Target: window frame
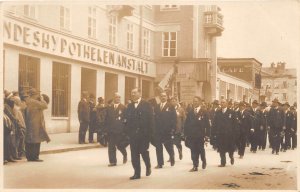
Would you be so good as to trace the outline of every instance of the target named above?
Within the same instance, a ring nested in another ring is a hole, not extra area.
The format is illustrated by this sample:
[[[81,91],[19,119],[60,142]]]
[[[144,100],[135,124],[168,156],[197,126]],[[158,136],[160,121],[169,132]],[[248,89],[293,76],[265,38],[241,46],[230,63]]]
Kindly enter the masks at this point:
[[[126,43],[127,50],[132,51],[134,50],[134,37],[133,39],[134,31],[134,27],[133,23],[127,23],[126,28],[127,26],[126,35],[127,36],[126,39],[127,45]]]
[[[35,20],[38,18],[38,7],[35,5],[31,5],[27,4],[23,6],[23,15],[27,18]],[[33,10],[34,10],[34,15],[31,15]],[[26,13],[26,9],[28,9],[28,13]]]
[[[96,6],[88,6],[88,37],[91,38],[96,39],[97,37],[97,10]]]
[[[142,35],[142,51],[143,55],[150,56],[151,52],[150,50],[151,46],[150,47],[151,41],[150,42],[151,38],[151,31],[149,29],[145,28],[143,28]]]
[[[167,32],[162,32],[162,57],[177,57],[177,51],[178,37],[177,33],[178,35],[177,31],[173,32],[175,31],[169,31]],[[171,33],[175,33],[176,36],[175,43],[176,41],[175,46],[175,55],[173,56],[171,56]],[[164,55],[164,51],[166,48],[164,47],[165,43],[164,45],[165,39],[165,33],[168,33],[169,38],[168,41],[168,55]]]
[[[71,7],[69,6],[64,5],[60,5],[60,28],[66,30],[70,31],[71,29]],[[62,13],[62,9],[63,11],[63,16]],[[68,13],[65,11],[68,10]],[[68,23],[68,27],[67,25],[66,23]],[[63,24],[62,22],[63,19]],[[69,22],[66,22],[67,21]]]
[[[51,117],[65,118],[69,118],[70,108],[70,93],[71,69],[71,65],[59,62],[53,61],[52,64],[53,68],[52,69],[52,94],[51,113]],[[56,98],[58,94],[56,94],[59,90],[63,92],[65,92],[63,96]],[[60,103],[64,103],[64,110],[66,110],[62,112],[60,107],[61,107]],[[66,88],[63,90],[59,89],[62,87]],[[58,66],[58,69],[53,69]],[[55,82],[56,80],[58,83],[57,85]],[[60,74],[53,74],[55,73],[59,72],[58,73]],[[64,85],[61,84],[65,83],[64,84]],[[65,80],[67,81],[62,81]],[[60,98],[62,97],[63,99]]]
[[[177,7],[171,7],[174,6],[174,5],[167,4],[169,5],[160,5],[160,11],[179,11],[180,9],[180,5],[175,5]],[[168,6],[170,7],[167,7]]]
[[[118,23],[117,18],[117,16],[110,16],[109,19],[109,44],[115,46],[117,46],[117,21]]]

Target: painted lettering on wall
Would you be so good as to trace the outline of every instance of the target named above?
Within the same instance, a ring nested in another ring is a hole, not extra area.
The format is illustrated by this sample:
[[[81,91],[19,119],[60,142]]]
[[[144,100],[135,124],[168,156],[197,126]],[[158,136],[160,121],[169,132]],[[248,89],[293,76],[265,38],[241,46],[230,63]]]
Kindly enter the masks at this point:
[[[13,21],[8,21],[4,20],[4,43],[15,43],[18,45],[36,50],[53,54],[92,63],[125,70],[141,74],[152,75],[150,71],[149,72],[150,65],[154,65],[154,63],[128,55],[121,53],[86,42],[74,39],[52,32],[40,29],[41,28],[27,26],[24,24]]]

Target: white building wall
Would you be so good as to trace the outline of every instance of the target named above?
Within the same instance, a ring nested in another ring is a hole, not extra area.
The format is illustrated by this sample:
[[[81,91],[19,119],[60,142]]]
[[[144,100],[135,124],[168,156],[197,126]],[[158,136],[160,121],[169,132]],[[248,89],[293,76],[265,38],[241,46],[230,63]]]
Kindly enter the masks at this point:
[[[4,71],[4,89],[8,90],[9,91],[17,91],[18,89],[18,81],[19,63],[19,52],[16,50],[6,47],[4,48],[5,52],[5,62]]]
[[[78,112],[77,114],[78,104],[79,100],[80,102],[81,96],[81,73],[81,66],[79,65],[72,65],[71,70],[71,84],[70,91],[71,95],[70,104],[70,131],[73,132],[77,132],[79,129]]]

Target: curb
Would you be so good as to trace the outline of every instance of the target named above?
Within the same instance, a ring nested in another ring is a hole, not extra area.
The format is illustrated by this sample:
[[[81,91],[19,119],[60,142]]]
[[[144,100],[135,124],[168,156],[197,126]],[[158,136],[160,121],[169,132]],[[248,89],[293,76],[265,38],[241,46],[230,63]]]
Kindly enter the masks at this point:
[[[48,154],[62,153],[64,152],[77,151],[90,149],[97,148],[101,148],[104,146],[100,145],[92,145],[94,146],[89,146],[75,147],[69,148],[57,149],[49,150],[41,151],[40,153],[41,155]]]

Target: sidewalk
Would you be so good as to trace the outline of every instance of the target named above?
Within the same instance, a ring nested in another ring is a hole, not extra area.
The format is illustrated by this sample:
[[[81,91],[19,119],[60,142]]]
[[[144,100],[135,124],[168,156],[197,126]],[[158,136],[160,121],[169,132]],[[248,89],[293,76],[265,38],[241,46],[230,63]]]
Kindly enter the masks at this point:
[[[49,134],[51,141],[48,143],[45,142],[41,143],[41,154],[57,153],[71,151],[83,150],[85,149],[98,148],[103,147],[98,143],[78,144],[78,132],[73,132],[75,133],[65,133]],[[96,133],[94,136],[94,142],[96,139]],[[87,137],[86,139],[86,143],[88,141]]]

